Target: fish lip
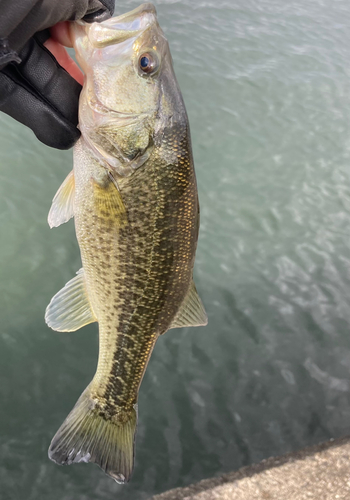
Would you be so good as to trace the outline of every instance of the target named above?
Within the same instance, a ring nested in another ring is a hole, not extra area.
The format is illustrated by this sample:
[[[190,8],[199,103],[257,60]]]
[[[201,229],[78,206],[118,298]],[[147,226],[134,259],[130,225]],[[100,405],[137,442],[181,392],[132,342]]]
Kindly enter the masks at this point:
[[[105,20],[95,24],[104,25],[113,25],[121,22],[122,21],[134,19],[139,17],[143,14],[150,13],[157,17],[157,12],[155,7],[151,2],[141,4],[139,7],[120,15],[112,17]],[[85,26],[90,26],[95,23],[87,23],[82,20],[78,20],[74,23]]]
[[[74,23],[78,28],[83,28],[92,47],[96,49],[105,47],[109,45],[115,45],[133,37],[137,38],[144,31],[157,22],[157,13],[153,3],[144,3],[137,8],[131,11],[109,19],[99,23],[87,23],[81,20]]]
[[[113,20],[113,24],[118,23],[121,21],[125,21],[126,19],[135,18],[136,18],[143,14],[150,13],[156,15],[157,15],[157,12],[155,7],[152,3],[148,2],[142,4],[138,7],[132,10],[118,16],[116,16],[107,20],[102,23],[105,24],[112,24]]]

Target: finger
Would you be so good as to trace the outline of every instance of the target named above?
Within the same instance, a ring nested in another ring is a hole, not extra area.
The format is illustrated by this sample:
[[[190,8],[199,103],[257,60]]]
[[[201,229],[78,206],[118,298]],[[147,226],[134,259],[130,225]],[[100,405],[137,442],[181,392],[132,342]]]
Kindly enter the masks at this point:
[[[0,0],[1,11],[0,14],[0,29],[1,37],[7,39],[12,50],[18,52],[23,48],[25,44],[36,32],[41,31],[50,27],[61,21],[71,20],[75,20],[83,18],[88,22],[101,21],[109,18],[113,13],[115,0],[19,0]]]
[[[83,85],[84,81],[84,77],[82,72],[78,66],[75,62],[69,55],[65,48],[59,43],[51,38],[44,43],[44,45],[53,55],[56,59],[59,64],[79,83]]]
[[[52,39],[63,45],[63,46],[72,48],[73,46],[73,42],[71,38],[69,26],[69,22],[60,22],[50,28],[50,31]]]
[[[57,62],[51,53],[38,41],[32,38],[23,49],[20,54],[23,63],[17,64],[8,64],[0,73],[0,109],[22,123],[31,128],[39,140],[52,147],[60,149],[69,149],[81,135],[77,127],[78,117],[78,103],[81,87]]]

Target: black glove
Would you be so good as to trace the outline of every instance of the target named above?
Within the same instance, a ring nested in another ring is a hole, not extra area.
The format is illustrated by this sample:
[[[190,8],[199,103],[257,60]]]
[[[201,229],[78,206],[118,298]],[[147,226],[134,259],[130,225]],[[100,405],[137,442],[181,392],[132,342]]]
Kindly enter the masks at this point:
[[[114,10],[114,0],[0,0],[0,110],[6,113],[33,130],[38,139],[49,146],[61,149],[69,149],[81,135],[77,128],[78,118],[78,102],[81,86],[58,63],[52,54],[42,45],[49,37],[48,28],[61,21],[83,19],[88,22],[101,21],[110,17]]]

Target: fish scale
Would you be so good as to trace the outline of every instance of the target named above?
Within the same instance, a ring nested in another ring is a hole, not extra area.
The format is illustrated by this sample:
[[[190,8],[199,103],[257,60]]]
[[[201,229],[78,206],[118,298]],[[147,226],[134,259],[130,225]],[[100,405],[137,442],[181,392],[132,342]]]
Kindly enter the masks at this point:
[[[80,100],[80,126],[82,135],[74,149],[74,168],[55,196],[49,216],[50,226],[57,226],[74,216],[76,233],[81,253],[82,269],[51,301],[46,312],[46,322],[57,331],[71,331],[94,321],[99,323],[99,356],[96,374],[52,440],[48,456],[58,464],[93,461],[120,484],[129,481],[133,469],[138,391],[152,351],[159,335],[174,327],[206,325],[207,318],[193,282],[193,268],[199,228],[199,207],[187,115],[173,71],[168,44],[158,24],[154,7],[150,4],[145,4],[132,12],[94,26],[82,22],[73,28],[77,58],[87,74]],[[108,81],[119,82],[118,88],[108,86]]]

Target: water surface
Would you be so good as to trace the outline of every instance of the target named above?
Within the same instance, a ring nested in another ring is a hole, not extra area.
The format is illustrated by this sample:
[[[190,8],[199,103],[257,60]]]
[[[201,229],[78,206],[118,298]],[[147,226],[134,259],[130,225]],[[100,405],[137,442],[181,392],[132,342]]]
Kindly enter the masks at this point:
[[[0,117],[0,480],[0,499],[13,500],[61,500],[148,499],[152,494],[235,469],[274,455],[349,433],[350,411],[350,71],[350,7],[346,0],[305,2],[301,0],[161,0],[156,3],[161,24],[170,42],[176,70],[190,118],[201,206],[201,227],[195,273],[196,284],[210,317],[207,328],[171,330],[158,341],[141,387],[135,473],[128,487],[117,485],[92,464],[58,467],[47,459],[47,449],[52,437],[95,371],[97,355],[97,328],[94,324],[74,333],[55,333],[44,325],[44,310],[51,298],[81,267],[72,221],[52,231],[45,222],[52,198],[72,165],[72,152],[58,152],[39,144],[31,132],[4,115]],[[138,6],[137,1],[117,0],[117,14]]]

